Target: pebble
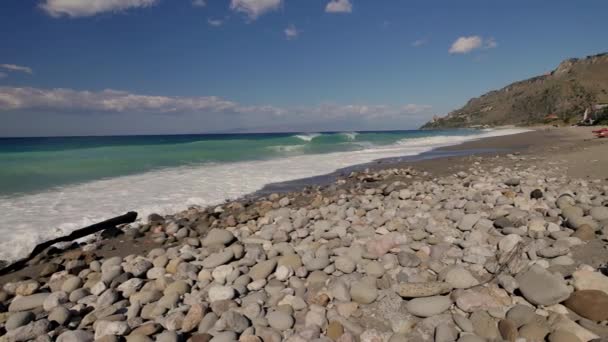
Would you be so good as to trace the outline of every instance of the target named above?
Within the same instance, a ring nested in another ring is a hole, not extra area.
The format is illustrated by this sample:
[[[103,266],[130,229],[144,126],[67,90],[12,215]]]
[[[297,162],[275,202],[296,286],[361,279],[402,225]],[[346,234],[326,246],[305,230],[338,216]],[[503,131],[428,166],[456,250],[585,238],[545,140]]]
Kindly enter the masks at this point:
[[[217,285],[212,287],[211,287],[208,292],[209,301],[212,302],[224,300],[228,300],[234,298],[235,294],[234,288],[233,288],[229,286],[221,286]]]
[[[270,327],[271,327],[280,331],[284,331],[292,328],[295,322],[293,317],[285,312],[279,311],[274,311],[267,314],[266,318]]]
[[[8,311],[11,312],[23,311],[35,309],[43,306],[44,301],[49,297],[50,293],[40,293],[27,296],[18,297],[13,300],[9,306]]]
[[[582,290],[576,291],[564,302],[565,306],[581,316],[594,321],[601,321],[608,320],[608,293],[598,290]]]
[[[20,327],[26,325],[35,319],[35,315],[30,311],[25,311],[21,312],[18,312],[11,315],[6,322],[5,325],[6,330],[10,331]]]
[[[227,245],[235,239],[234,235],[230,231],[223,229],[213,228],[202,241],[202,246],[207,247],[217,245]]]
[[[452,304],[451,299],[447,296],[433,296],[429,297],[415,298],[407,302],[406,309],[412,314],[419,317],[429,317],[437,315],[442,313],[448,309]]]
[[[336,258],[335,263],[336,269],[344,273],[349,274],[355,271],[356,267],[356,263],[349,258],[345,257],[340,257]]]
[[[351,285],[350,289],[350,293],[352,300],[360,304],[369,304],[375,301],[378,296],[378,292],[375,286],[370,285],[368,281],[357,281]]]
[[[59,335],[56,342],[94,342],[94,335],[88,331],[80,330],[67,330]]]
[[[278,260],[274,259],[263,261],[258,263],[249,270],[249,275],[254,281],[258,280],[265,279],[272,273],[273,273],[277,265],[277,261]]]
[[[525,298],[531,303],[539,305],[552,305],[562,302],[570,296],[571,291],[567,286],[562,276],[557,274],[553,274],[541,267],[534,265],[526,272],[518,275],[516,279],[519,285],[519,288]]]
[[[452,290],[452,286],[450,284],[443,282],[428,282],[424,283],[404,283],[400,284],[397,291],[399,295],[405,298],[409,298],[426,297],[433,296],[446,293]]]

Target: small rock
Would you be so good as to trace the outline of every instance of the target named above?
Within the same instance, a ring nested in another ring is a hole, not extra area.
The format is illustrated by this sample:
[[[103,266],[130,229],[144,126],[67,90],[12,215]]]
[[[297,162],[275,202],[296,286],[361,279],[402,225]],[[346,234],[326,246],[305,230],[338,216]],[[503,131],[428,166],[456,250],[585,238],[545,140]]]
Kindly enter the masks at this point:
[[[424,283],[404,283],[400,284],[397,291],[400,296],[406,298],[428,297],[446,293],[452,290],[452,286],[450,284],[443,282],[428,282]]]
[[[375,286],[370,285],[369,282],[363,281],[357,281],[351,285],[350,293],[352,300],[360,304],[369,304],[375,301],[378,295],[378,292]]]
[[[224,300],[228,300],[234,298],[235,294],[235,289],[229,286],[214,286],[210,288],[208,292],[209,302],[212,302]]]
[[[39,293],[28,296],[18,297],[14,298],[9,306],[8,311],[11,312],[23,311],[35,309],[43,306],[43,304],[46,299],[51,293]]]
[[[206,237],[202,241],[202,246],[207,247],[217,245],[227,245],[235,239],[234,235],[230,231],[223,229],[214,228],[209,231]]]
[[[284,331],[292,328],[295,322],[293,317],[285,312],[279,311],[274,311],[267,314],[266,317],[268,323],[271,327],[280,331]]]
[[[608,320],[608,294],[602,291],[596,290],[582,290],[576,291],[564,302],[564,305],[579,315],[588,319],[595,321],[601,321]]]
[[[563,330],[557,330],[548,335],[548,341],[551,342],[581,342],[581,340],[575,335],[567,331]]]
[[[550,273],[542,267],[535,265],[523,274],[517,274],[516,279],[519,284],[519,289],[527,300],[533,304],[542,305],[551,305],[560,303],[569,297],[571,292],[564,280],[560,275]]]
[[[67,330],[57,337],[56,342],[94,342],[94,335],[88,331],[80,330]]]
[[[277,265],[277,261],[278,260],[274,259],[263,261],[258,263],[249,270],[249,276],[254,280],[266,279],[275,269]]]
[[[406,309],[412,314],[419,317],[429,317],[437,315],[442,313],[448,309],[453,304],[449,296],[433,296],[429,297],[416,298],[408,301],[406,305]]]
[[[6,330],[10,331],[20,327],[28,324],[35,319],[35,315],[30,311],[25,311],[21,312],[17,312],[12,314],[8,319],[5,324]]]

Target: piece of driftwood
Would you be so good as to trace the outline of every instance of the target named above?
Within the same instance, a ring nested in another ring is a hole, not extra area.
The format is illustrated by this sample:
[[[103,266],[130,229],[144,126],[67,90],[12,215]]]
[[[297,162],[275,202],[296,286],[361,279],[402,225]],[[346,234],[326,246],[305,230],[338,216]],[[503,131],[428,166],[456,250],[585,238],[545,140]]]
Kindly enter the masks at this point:
[[[137,212],[128,212],[126,214],[109,219],[105,221],[94,224],[90,226],[73,231],[71,234],[54,239],[37,245],[30,254],[29,256],[14,263],[0,270],[0,275],[4,275],[18,270],[24,267],[27,263],[29,261],[49,247],[56,243],[72,241],[98,232],[106,229],[113,228],[119,225],[131,223],[135,221],[137,217]]]

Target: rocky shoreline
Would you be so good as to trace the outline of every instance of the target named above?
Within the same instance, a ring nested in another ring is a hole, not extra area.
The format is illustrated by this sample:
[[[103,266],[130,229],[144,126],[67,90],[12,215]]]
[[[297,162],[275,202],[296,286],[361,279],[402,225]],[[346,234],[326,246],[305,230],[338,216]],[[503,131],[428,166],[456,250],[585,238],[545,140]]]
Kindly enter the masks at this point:
[[[560,165],[524,155],[510,154],[501,156],[467,156],[459,159],[458,167],[434,174],[408,166],[354,172],[325,187],[310,186],[300,191],[228,202],[212,208],[195,208],[169,216],[150,215],[149,223],[126,226],[121,236],[102,238],[64,251],[52,250],[33,261],[28,271],[0,279],[0,341],[283,341],[465,341],[608,341],[608,185],[605,180],[571,179]]]

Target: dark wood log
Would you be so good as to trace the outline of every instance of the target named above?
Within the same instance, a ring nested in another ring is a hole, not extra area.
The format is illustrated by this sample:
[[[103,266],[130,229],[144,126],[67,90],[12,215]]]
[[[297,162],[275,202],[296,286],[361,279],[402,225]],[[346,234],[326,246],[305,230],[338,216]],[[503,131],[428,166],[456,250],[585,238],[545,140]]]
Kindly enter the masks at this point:
[[[137,212],[128,212],[126,214],[109,219],[105,221],[94,224],[90,226],[73,231],[71,234],[54,239],[37,245],[30,254],[29,256],[14,263],[0,270],[0,275],[3,275],[14,272],[24,267],[27,263],[29,261],[49,247],[56,243],[72,241],[98,232],[110,228],[114,228],[119,225],[131,223],[135,221],[137,217]]]

